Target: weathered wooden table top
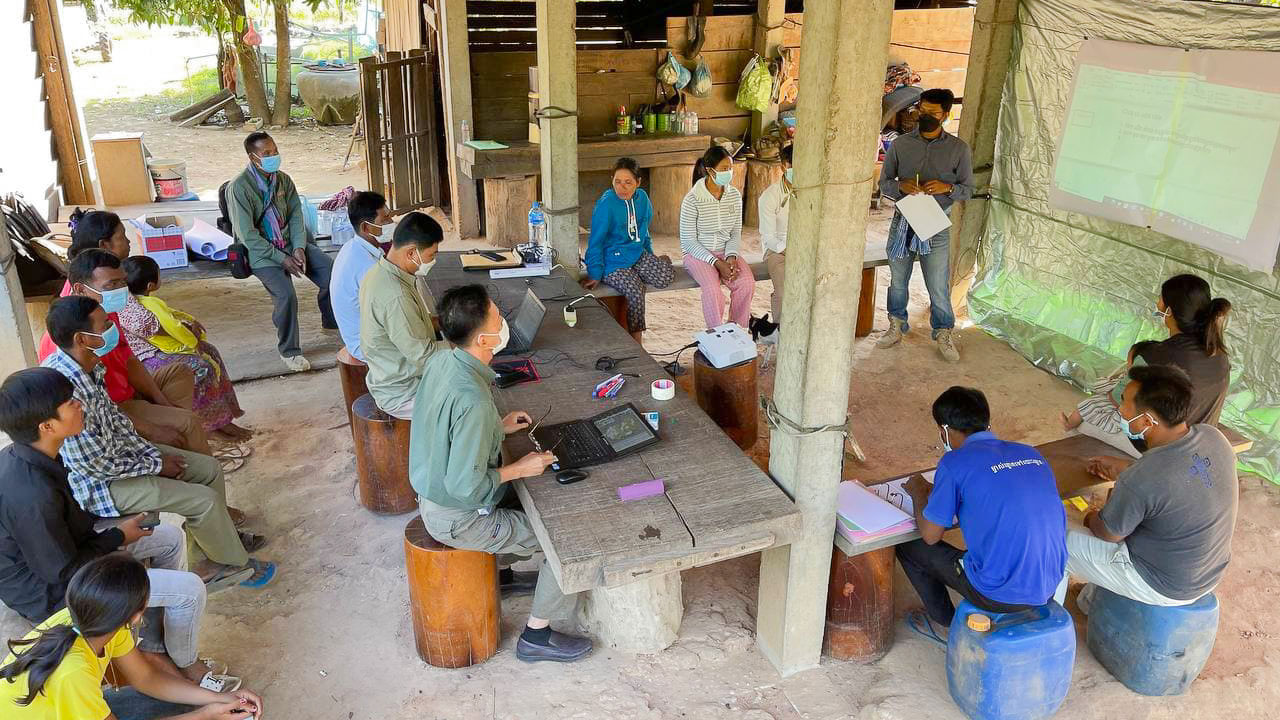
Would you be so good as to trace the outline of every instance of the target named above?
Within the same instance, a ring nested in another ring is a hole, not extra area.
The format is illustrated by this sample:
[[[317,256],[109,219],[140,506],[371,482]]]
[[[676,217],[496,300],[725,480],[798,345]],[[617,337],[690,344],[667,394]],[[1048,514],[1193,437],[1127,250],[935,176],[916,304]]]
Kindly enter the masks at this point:
[[[530,352],[502,359],[531,358],[543,379],[494,392],[500,411],[526,410],[536,421],[546,413],[546,424],[585,418],[629,401],[641,411],[660,412],[660,443],[610,463],[589,469],[590,477],[573,485],[558,485],[553,472],[514,483],[561,586],[567,593],[621,585],[644,578],[754,552],[775,545],[788,544],[799,527],[800,515],[788,497],[734,444],[682,390],[670,401],[654,401],[649,388],[653,380],[669,377],[601,306],[589,299],[576,304],[578,320],[574,329],[565,326],[562,311],[566,301],[546,298],[583,296],[585,292],[562,272],[549,277],[491,280],[485,272],[462,271],[458,253],[441,253],[425,283],[437,301],[449,287],[471,283],[485,284],[503,312],[510,315],[530,287],[545,302],[547,315]],[[660,478],[666,486],[665,495],[624,503],[616,496],[619,486]],[[597,400],[590,397],[593,387],[616,372],[635,372],[615,399]],[[504,443],[504,455],[514,460],[533,449],[526,433],[515,433]],[[612,372],[596,371],[593,363],[601,356],[632,357]]]

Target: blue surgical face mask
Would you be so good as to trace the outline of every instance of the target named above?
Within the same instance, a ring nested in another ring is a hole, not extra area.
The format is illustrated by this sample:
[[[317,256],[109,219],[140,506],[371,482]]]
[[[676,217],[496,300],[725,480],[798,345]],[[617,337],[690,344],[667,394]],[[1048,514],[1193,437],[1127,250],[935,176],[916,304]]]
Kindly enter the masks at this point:
[[[1123,433],[1131,440],[1143,440],[1146,433],[1152,425],[1158,424],[1148,413],[1143,412],[1132,418],[1127,419],[1121,418],[1124,425]],[[1144,416],[1147,417],[1151,424],[1140,433],[1134,433],[1131,429],[1131,423],[1139,418]]]
[[[119,331],[114,321],[103,334],[98,334],[84,331],[83,334],[92,336],[104,340],[104,345],[99,348],[93,348],[92,351],[97,357],[102,357],[110,353],[117,347],[119,340]]]
[[[732,170],[727,170],[725,171],[716,171],[714,174],[714,182],[723,188],[728,186],[731,184],[733,176]]]
[[[784,177],[789,184],[794,184],[794,168],[787,168],[784,172]]]
[[[127,301],[128,293],[128,288],[124,287],[113,290],[101,291],[86,284],[86,288],[96,294],[101,298],[101,305],[105,313],[117,313],[124,309]]]
[[[281,168],[282,156],[278,154],[271,156],[258,156],[261,168],[264,172],[271,173],[275,173]]]

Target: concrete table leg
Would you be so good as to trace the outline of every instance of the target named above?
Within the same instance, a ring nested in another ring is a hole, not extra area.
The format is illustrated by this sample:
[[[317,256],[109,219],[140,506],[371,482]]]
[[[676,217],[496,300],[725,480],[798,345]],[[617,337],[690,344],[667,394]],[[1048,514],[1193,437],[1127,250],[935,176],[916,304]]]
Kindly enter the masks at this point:
[[[682,586],[679,572],[674,572],[614,588],[597,588],[587,593],[582,612],[582,618],[590,633],[605,646],[627,652],[640,653],[656,653],[668,647],[676,640],[683,613]]]

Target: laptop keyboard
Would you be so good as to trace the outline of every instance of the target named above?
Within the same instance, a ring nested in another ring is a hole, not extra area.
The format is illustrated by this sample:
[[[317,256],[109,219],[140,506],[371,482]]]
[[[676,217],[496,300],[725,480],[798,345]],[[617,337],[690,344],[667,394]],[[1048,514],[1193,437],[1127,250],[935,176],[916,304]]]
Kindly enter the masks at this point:
[[[611,448],[591,430],[587,423],[570,423],[559,428],[559,435],[554,452],[557,456],[575,464],[592,464],[607,461],[612,455]]]

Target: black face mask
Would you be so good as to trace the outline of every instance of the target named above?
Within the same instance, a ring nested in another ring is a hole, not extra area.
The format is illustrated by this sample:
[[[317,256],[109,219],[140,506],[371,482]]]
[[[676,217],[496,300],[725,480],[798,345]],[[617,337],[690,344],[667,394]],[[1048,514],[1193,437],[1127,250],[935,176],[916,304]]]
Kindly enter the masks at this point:
[[[923,133],[932,133],[941,128],[942,122],[932,115],[922,113],[917,120],[919,130]]]

